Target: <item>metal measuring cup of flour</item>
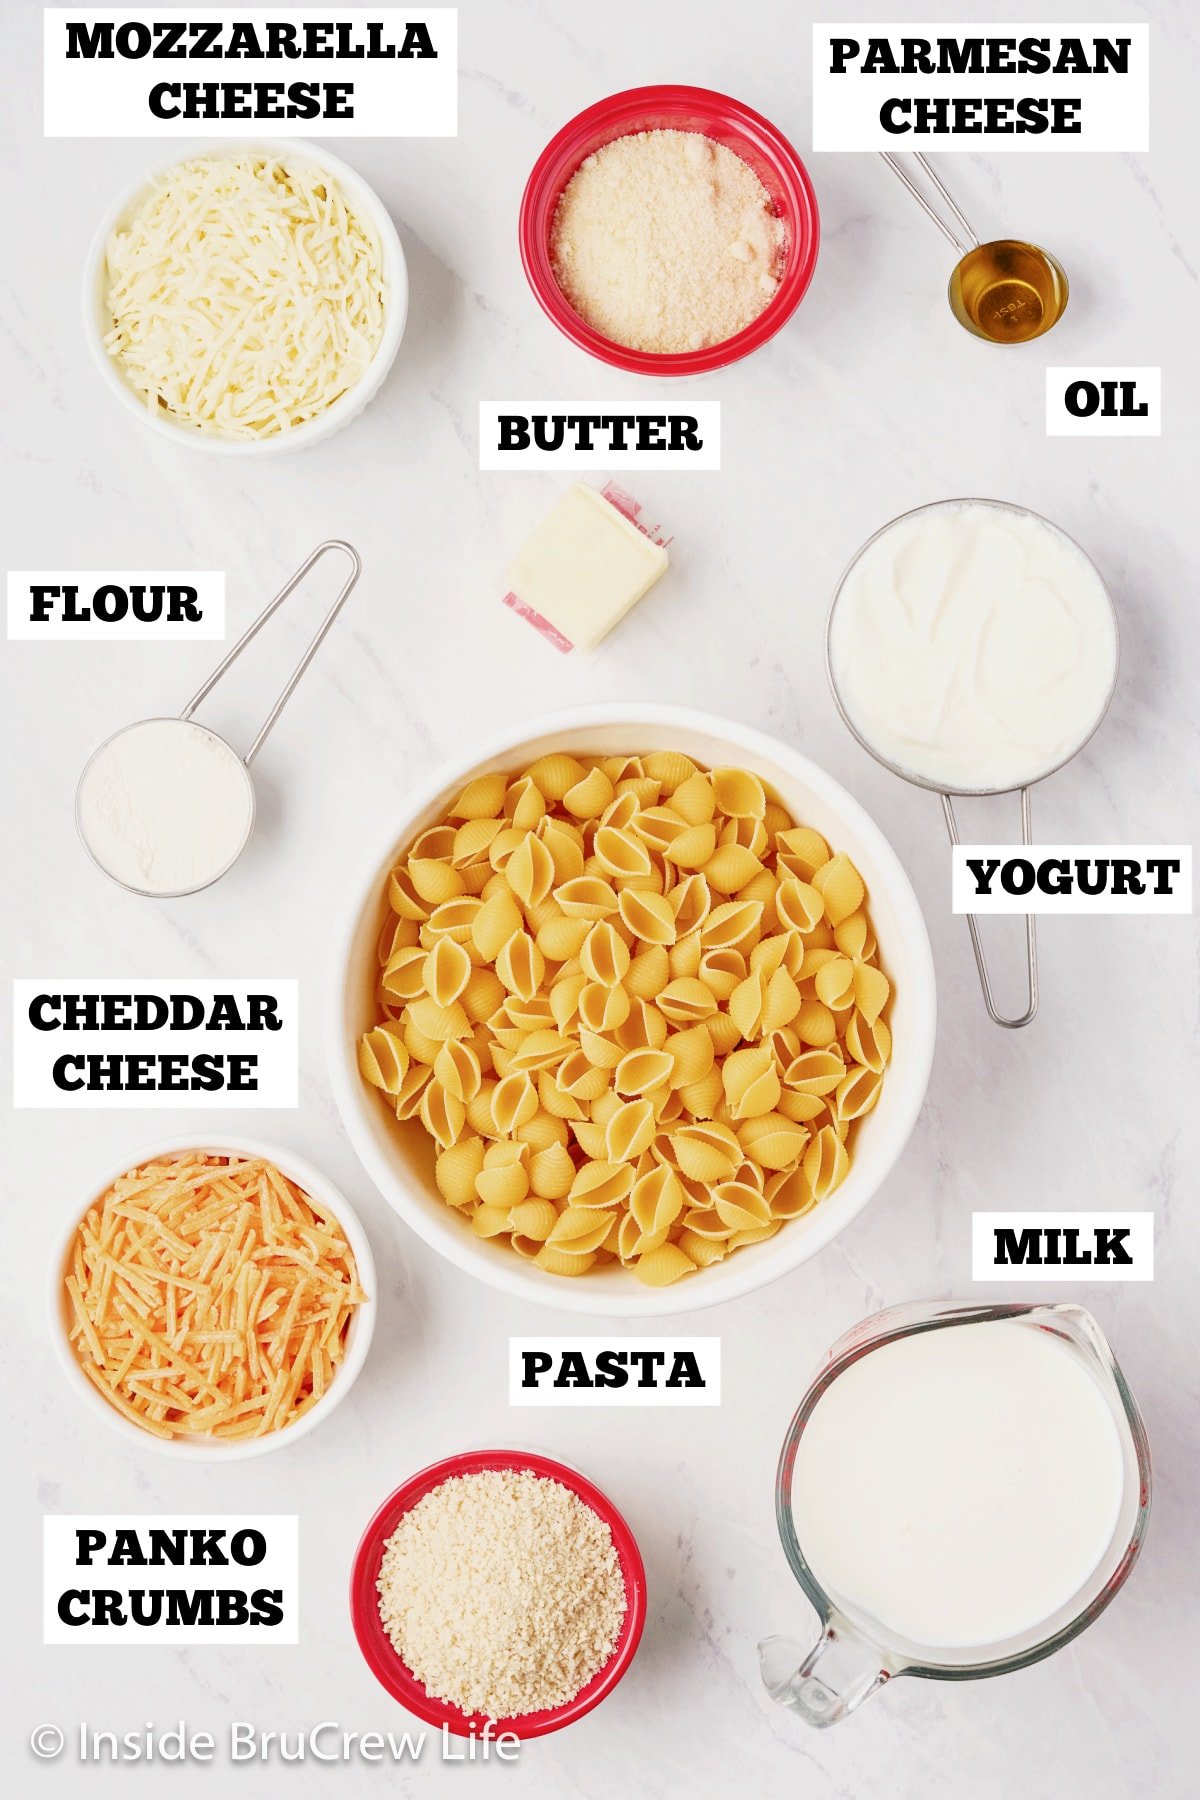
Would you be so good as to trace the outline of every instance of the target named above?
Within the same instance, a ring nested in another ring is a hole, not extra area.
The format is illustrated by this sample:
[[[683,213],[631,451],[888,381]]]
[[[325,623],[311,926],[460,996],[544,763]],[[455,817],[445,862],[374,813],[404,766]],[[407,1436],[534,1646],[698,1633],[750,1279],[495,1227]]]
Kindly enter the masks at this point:
[[[90,858],[103,873],[130,892],[153,898],[175,898],[204,890],[228,872],[248,841],[255,818],[255,794],[250,768],[361,574],[361,560],[356,550],[344,540],[327,540],[315,548],[254,620],[177,716],[142,719],[113,733],[93,753],[83,770],[76,790],[75,815],[77,833]],[[200,754],[211,758],[213,770],[223,786],[214,820],[218,832],[216,862],[199,877],[181,886],[140,885],[118,874],[110,864],[115,860],[94,819],[89,822],[88,798],[93,783],[104,779],[106,761],[110,765],[136,734],[154,733],[147,746],[166,754]],[[223,737],[195,720],[193,714],[257,634],[328,552],[339,551],[350,561],[349,574],[244,755],[240,755]]]
[[[1020,795],[1022,846],[1032,844],[1031,787],[1066,766],[1090,741],[1106,715],[1116,688],[1119,670],[1119,626],[1109,589],[1085,551],[1061,528],[1028,509],[1005,502],[976,498],[956,498],[913,508],[884,523],[861,544],[840,576],[826,620],[825,645],[826,673],[833,699],[847,729],[874,760],[908,783],[938,793],[951,845],[961,843],[953,800],[1013,794]],[[1089,727],[1066,756],[1030,776],[1020,785],[956,787],[920,775],[893,760],[867,737],[851,715],[835,675],[831,643],[835,615],[849,576],[866,552],[894,527],[922,513],[963,506],[983,506],[1036,519],[1066,539],[1091,566],[1108,603],[1113,633],[1113,676],[1104,700]],[[1036,1017],[1039,1001],[1036,914],[1025,915],[1026,939],[1027,1005],[1017,1017],[1004,1014],[997,1009],[976,915],[967,913],[967,922],[986,1010],[995,1024],[1012,1030],[1026,1026]]]
[[[990,343],[1028,342],[1048,331],[1062,317],[1070,292],[1065,271],[1053,255],[1042,247],[1015,238],[982,242],[924,153],[915,151],[912,158],[933,195],[915,181],[894,152],[880,152],[881,156],[959,256],[949,281],[948,296],[953,315],[966,330]]]

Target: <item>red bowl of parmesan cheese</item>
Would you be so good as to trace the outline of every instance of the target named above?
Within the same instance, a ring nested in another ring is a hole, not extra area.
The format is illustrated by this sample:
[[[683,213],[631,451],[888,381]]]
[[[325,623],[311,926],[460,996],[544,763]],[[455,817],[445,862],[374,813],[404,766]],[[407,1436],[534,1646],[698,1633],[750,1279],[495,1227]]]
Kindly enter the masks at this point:
[[[626,371],[657,376],[700,375],[739,360],[770,339],[796,311],[811,281],[819,247],[819,215],[812,183],[796,150],[769,120],[729,96],[693,86],[657,85],[623,91],[595,104],[569,121],[546,146],[529,176],[520,208],[519,237],[523,268],[538,304],[564,335],[594,357]],[[680,133],[705,140],[706,164],[694,174],[730,188],[729,211],[699,218],[684,181],[675,181],[670,158],[699,148],[681,143]],[[762,270],[759,299],[749,298],[750,264],[763,247],[742,243],[743,200],[752,188],[773,241],[769,270]],[[691,240],[708,278],[698,285],[690,311],[681,304],[678,246]],[[693,343],[679,323],[686,315],[695,320],[701,308]],[[634,246],[628,269],[622,267],[622,248]],[[732,289],[741,290],[740,310],[730,307]],[[623,332],[620,321],[636,316],[639,325]],[[727,219],[736,222],[733,234],[720,235]],[[602,158],[613,164],[606,184]]]
[[[543,1456],[510,1450],[484,1450],[447,1457],[409,1478],[384,1501],[362,1534],[351,1573],[350,1604],[353,1629],[366,1662],[383,1687],[413,1715],[460,1737],[496,1743],[504,1734],[523,1740],[556,1731],[589,1713],[616,1687],[636,1655],[647,1611],[643,1563],[631,1530],[610,1500],[579,1472]]]

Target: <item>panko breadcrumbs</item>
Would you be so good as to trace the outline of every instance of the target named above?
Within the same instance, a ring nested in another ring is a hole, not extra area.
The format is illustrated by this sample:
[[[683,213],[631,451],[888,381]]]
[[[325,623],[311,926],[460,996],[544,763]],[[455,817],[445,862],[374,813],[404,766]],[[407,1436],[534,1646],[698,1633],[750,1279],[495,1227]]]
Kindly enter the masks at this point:
[[[612,1655],[627,1607],[625,1584],[609,1525],[562,1482],[507,1468],[453,1477],[434,1488],[405,1514],[386,1543],[377,1585],[382,1623],[400,1657],[433,1698],[497,1721],[568,1704]]]

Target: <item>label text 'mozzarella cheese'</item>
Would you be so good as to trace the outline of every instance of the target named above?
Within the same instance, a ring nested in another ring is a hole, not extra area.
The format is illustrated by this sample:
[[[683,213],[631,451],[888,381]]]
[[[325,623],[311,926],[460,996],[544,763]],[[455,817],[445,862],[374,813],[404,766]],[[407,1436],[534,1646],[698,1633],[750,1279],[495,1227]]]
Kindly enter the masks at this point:
[[[324,135],[453,136],[457,127],[457,12],[452,8],[284,6],[198,7],[191,18],[184,7],[168,19],[142,7],[50,7],[44,11],[45,132],[47,136],[166,135],[198,119],[219,132],[236,133],[242,121],[317,121]]]

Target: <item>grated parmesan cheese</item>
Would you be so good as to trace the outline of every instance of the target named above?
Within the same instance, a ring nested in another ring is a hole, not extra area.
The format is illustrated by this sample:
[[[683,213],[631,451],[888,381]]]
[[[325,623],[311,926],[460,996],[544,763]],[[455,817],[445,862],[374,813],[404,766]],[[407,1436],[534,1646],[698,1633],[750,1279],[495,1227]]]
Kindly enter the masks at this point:
[[[550,251],[555,277],[566,299],[587,324],[617,345],[653,353],[682,353],[721,343],[747,327],[766,307],[779,286],[785,230],[760,179],[740,156],[696,131],[657,130],[623,136],[601,147],[583,162],[561,194],[552,225]]]
[[[388,295],[380,243],[371,223],[354,212],[334,179],[317,166],[249,151],[190,158],[157,179],[129,222],[112,233],[107,248],[107,303],[113,322],[104,345],[150,410],[161,409],[182,425],[227,438],[256,439],[283,434],[324,413],[364,375],[382,340]]]
[[[626,1609],[625,1584],[609,1526],[567,1486],[528,1471],[492,1470],[449,1479],[425,1495],[401,1519],[385,1546],[378,1583],[381,1620],[398,1654],[431,1695],[472,1714],[501,1720],[568,1704],[611,1657]]]

